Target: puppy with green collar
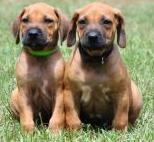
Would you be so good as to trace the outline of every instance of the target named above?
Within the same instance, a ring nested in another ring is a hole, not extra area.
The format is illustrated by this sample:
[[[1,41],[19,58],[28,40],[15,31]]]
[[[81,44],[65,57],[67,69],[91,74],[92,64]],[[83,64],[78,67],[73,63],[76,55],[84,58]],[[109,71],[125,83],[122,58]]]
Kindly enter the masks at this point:
[[[49,123],[49,127],[52,131],[56,132],[63,128],[65,120],[64,114],[63,99],[63,87],[64,65],[64,61],[61,54],[57,44],[59,39],[60,39],[62,43],[65,39],[67,34],[68,24],[67,18],[58,10],[53,7],[43,3],[37,3],[24,8],[13,24],[12,29],[14,35],[16,39],[16,43],[22,42],[23,47],[20,55],[16,65],[16,75],[17,85],[16,89],[12,92],[11,97],[11,108],[16,118],[20,120],[21,125],[25,131],[29,132],[33,132],[35,128],[35,121],[38,117],[45,123]]]

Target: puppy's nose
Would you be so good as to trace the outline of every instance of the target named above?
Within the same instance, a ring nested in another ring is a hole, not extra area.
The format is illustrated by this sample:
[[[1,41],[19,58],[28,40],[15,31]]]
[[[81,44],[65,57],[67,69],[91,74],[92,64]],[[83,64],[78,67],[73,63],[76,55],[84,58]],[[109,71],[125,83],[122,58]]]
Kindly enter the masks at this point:
[[[92,31],[88,33],[88,37],[89,41],[92,41],[93,42],[98,40],[98,36],[99,36],[97,32],[96,31]]]
[[[42,33],[40,29],[36,28],[31,28],[28,32],[29,37],[34,38],[36,38],[42,34],[40,33]]]

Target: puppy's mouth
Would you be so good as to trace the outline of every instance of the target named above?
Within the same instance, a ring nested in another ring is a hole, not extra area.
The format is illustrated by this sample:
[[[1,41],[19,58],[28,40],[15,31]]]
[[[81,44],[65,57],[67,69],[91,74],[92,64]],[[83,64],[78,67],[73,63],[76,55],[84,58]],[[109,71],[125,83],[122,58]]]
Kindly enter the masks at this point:
[[[105,39],[101,39],[96,42],[95,40],[95,42],[91,41],[89,41],[84,39],[82,40],[81,40],[80,44],[83,49],[90,55],[93,56],[100,56],[109,49],[112,45],[112,41],[110,40]]]
[[[89,42],[82,42],[80,43],[81,47],[90,55],[93,56],[101,56],[105,51],[107,47],[106,44],[105,44],[102,42],[97,43],[93,42],[95,43]]]
[[[87,48],[86,50],[89,55],[94,56],[101,56],[104,52],[105,51],[104,48],[98,48],[90,49],[92,48]]]
[[[41,50],[45,48],[48,44],[48,42],[44,39],[38,39],[34,40],[30,39],[28,40],[23,40],[23,45],[28,48],[31,48],[33,50]]]

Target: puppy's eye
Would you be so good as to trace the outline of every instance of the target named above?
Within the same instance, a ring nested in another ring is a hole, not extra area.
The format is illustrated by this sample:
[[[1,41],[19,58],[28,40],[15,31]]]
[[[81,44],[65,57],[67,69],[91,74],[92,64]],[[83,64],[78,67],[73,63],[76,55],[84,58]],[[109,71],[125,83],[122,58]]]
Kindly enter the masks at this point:
[[[78,24],[82,26],[86,25],[87,23],[88,22],[84,19],[82,19],[78,21]]]
[[[111,26],[112,25],[112,21],[107,19],[105,19],[103,18],[100,23],[102,24],[100,25]]]
[[[29,21],[30,20],[26,17],[22,19],[23,24],[24,23],[28,23]]]
[[[104,19],[103,24],[107,25],[111,25],[112,23],[113,22],[109,20],[105,20]]]
[[[44,21],[45,23],[49,24],[54,23],[54,20],[49,18],[45,18]]]

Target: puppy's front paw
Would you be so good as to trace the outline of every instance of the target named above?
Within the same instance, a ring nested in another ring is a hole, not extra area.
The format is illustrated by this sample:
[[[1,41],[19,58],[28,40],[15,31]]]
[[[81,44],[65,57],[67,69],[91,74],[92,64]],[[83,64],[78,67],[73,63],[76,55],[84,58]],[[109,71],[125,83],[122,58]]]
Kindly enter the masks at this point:
[[[70,116],[66,116],[66,128],[68,128],[70,130],[77,130],[81,128],[82,127],[80,119],[77,117]]]
[[[127,131],[128,123],[129,122],[123,121],[113,121],[112,128],[116,130],[122,130]]]
[[[59,133],[64,127],[64,119],[58,118],[52,119],[54,118],[50,119],[49,125],[48,129],[49,127],[49,130],[55,134]]]
[[[35,124],[33,123],[23,123],[22,126],[23,130],[28,133],[33,133],[35,130]]]

